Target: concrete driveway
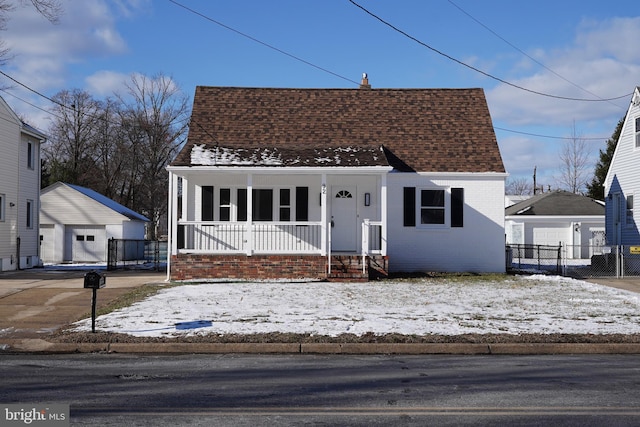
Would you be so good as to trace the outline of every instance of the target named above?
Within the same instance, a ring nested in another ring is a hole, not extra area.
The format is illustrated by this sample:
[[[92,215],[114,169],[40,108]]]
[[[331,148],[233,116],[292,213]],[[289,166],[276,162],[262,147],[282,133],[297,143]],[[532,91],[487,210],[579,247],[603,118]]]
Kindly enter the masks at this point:
[[[84,289],[84,275],[88,270],[56,270],[39,268],[35,269],[0,273],[0,342],[5,338],[39,338],[84,317],[90,316],[91,310],[92,289]],[[166,275],[165,271],[134,270],[99,271],[106,276],[106,287],[97,291],[97,308],[101,307],[133,289],[146,284],[165,284]]]

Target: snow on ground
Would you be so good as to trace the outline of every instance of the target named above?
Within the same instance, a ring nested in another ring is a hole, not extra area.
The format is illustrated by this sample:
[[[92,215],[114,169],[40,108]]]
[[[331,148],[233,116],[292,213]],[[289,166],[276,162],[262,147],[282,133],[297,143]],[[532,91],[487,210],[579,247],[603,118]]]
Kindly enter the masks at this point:
[[[367,333],[431,334],[447,335],[500,333],[505,334],[535,333],[596,334],[623,334],[640,333],[640,294],[567,278],[537,275],[506,278],[502,280],[460,280],[434,279],[356,283],[313,282],[299,283],[288,282],[218,283],[189,284],[163,289],[159,293],[129,307],[96,318],[96,330],[130,334],[134,336],[184,336],[200,334],[245,334],[277,332],[335,336],[345,333],[360,335]],[[91,331],[91,318],[74,324],[77,331]]]

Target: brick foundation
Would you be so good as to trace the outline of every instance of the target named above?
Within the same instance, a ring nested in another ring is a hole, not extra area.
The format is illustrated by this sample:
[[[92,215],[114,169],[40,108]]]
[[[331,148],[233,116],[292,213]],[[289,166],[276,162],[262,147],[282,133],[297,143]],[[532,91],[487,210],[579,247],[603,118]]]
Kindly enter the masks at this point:
[[[231,255],[189,254],[171,255],[171,269],[170,276],[171,280],[212,279],[327,279],[326,257],[315,255],[254,255],[249,257],[241,254]]]

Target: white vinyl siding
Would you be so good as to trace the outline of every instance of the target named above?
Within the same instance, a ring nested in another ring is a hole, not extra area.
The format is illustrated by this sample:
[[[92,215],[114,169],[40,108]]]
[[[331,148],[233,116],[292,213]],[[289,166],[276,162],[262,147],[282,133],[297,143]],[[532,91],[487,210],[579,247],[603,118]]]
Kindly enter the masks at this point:
[[[629,209],[627,205],[629,196],[640,194],[640,176],[637,171],[640,163],[640,102],[632,102],[629,107],[605,182],[606,220],[606,236],[608,244],[636,245],[640,244],[638,237],[638,226],[640,222],[640,209]],[[640,89],[635,88],[634,100],[640,99]],[[613,218],[616,213],[619,218]],[[635,196],[632,201],[635,205]],[[614,206],[617,202],[619,206]]]
[[[504,252],[504,176],[500,175],[453,174],[450,176],[443,174],[430,175],[426,174],[390,174],[388,181],[388,235],[391,236],[388,241],[389,268],[394,272],[457,271],[488,272],[501,272],[505,271]],[[420,189],[445,189],[445,222],[447,226],[438,225],[434,226],[420,225],[418,213],[415,226],[406,226],[403,217],[405,188],[415,187],[417,193],[415,212],[420,210]],[[450,205],[449,189],[464,189],[464,227],[450,227],[451,218],[446,207]]]
[[[132,220],[107,206],[62,183],[56,183],[43,190],[41,198],[40,222],[44,228],[54,228],[48,243],[54,248],[47,248],[47,253],[54,253],[56,261],[63,253],[65,261],[95,261],[105,262],[107,241],[111,238],[120,239],[144,239],[144,221]],[[76,207],[70,210],[70,206]]]

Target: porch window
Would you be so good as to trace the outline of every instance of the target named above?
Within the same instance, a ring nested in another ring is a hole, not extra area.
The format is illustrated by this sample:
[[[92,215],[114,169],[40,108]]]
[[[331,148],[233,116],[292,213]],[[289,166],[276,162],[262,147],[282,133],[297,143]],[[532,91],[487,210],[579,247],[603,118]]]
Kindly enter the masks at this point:
[[[284,188],[279,191],[280,195],[280,199],[279,201],[280,205],[279,214],[279,221],[291,221],[291,200],[290,189]]]
[[[214,186],[202,186],[201,188],[202,192],[201,197],[201,221],[214,221]]]
[[[258,221],[273,221],[273,189],[253,189],[253,211],[252,209],[253,220]]]
[[[219,217],[219,221],[231,221],[231,189],[227,188],[220,188],[220,196]]]
[[[308,187],[296,187],[294,191],[292,188],[266,189],[252,189],[252,221],[274,221],[274,217],[279,221],[292,221],[295,214],[295,221],[308,221],[309,214],[308,199]],[[221,188],[219,192],[218,212],[220,221],[234,221],[234,215],[237,222],[247,221],[247,188],[236,188],[236,200],[232,200],[232,189]],[[206,200],[209,196],[205,197],[205,192],[203,186],[203,213]],[[235,203],[235,215],[232,207]]]
[[[296,221],[308,221],[309,214],[308,201],[308,197],[309,191],[308,187],[296,187],[296,198],[295,203],[296,217]]]

